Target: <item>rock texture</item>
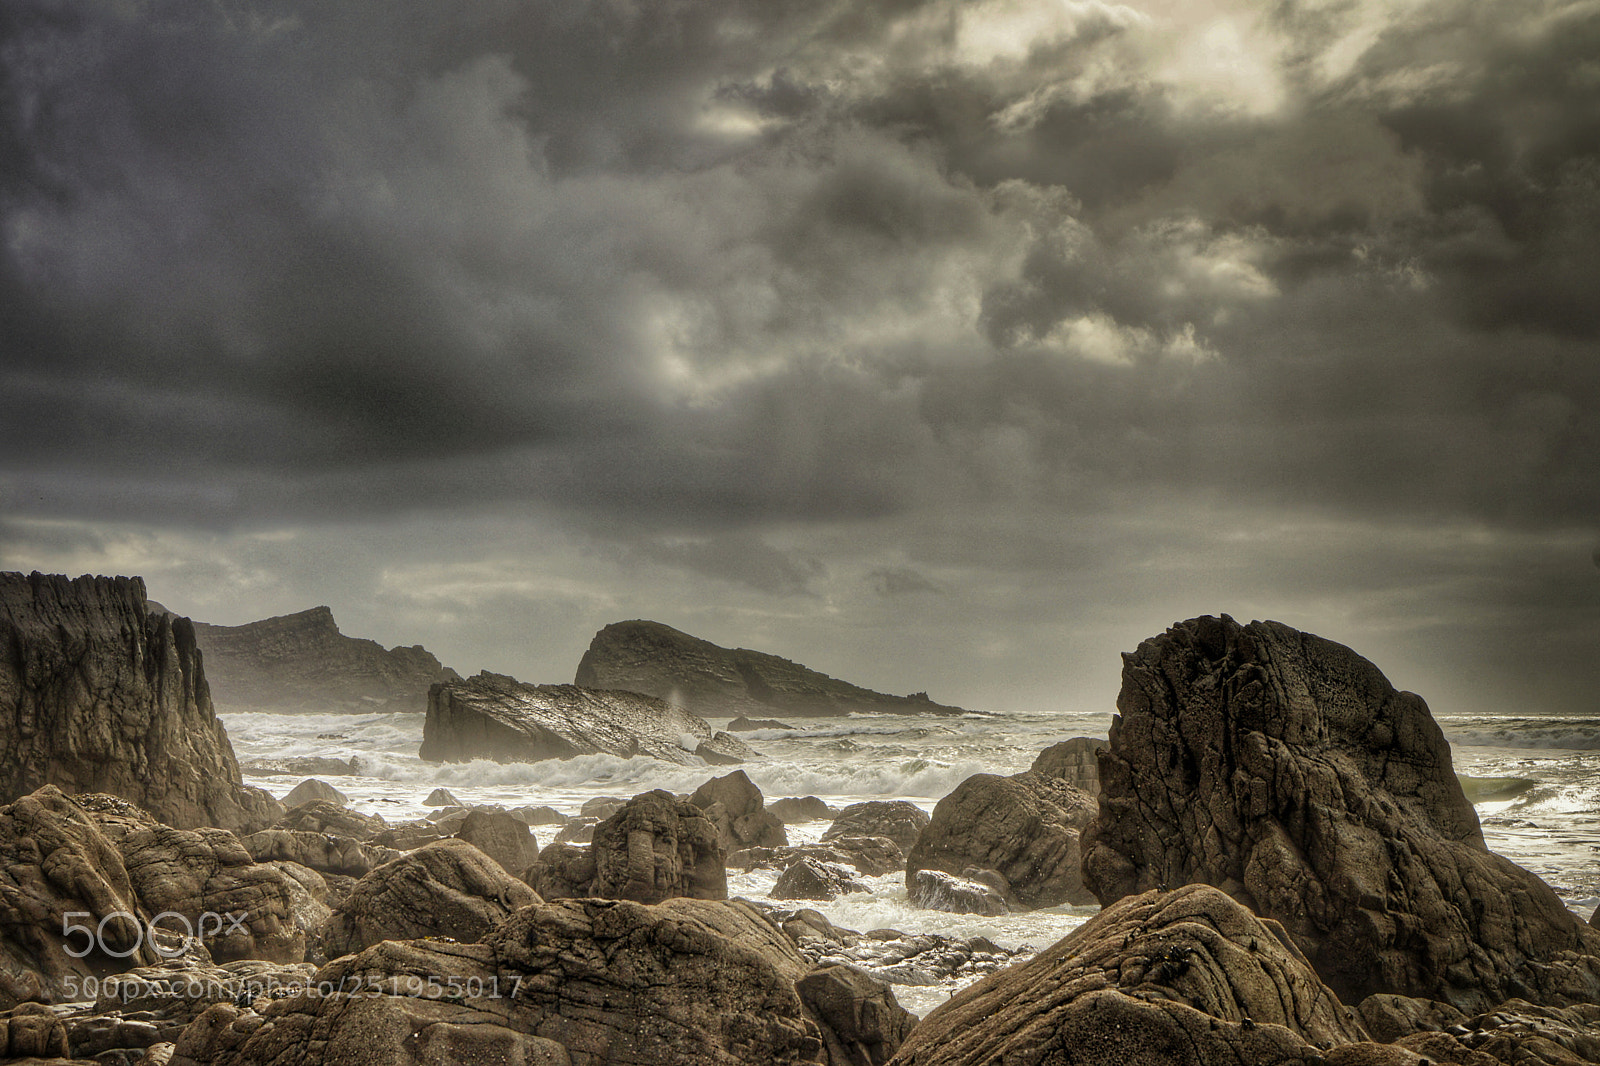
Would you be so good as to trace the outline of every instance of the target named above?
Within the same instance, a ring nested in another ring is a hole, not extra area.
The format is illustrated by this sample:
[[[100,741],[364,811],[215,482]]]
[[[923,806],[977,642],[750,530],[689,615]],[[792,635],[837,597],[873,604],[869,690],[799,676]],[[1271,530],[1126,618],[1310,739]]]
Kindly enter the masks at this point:
[[[421,646],[384,648],[375,641],[342,636],[329,607],[321,606],[294,614],[270,618],[238,626],[195,624],[196,640],[206,656],[215,700],[223,706],[289,710],[321,710],[336,707],[406,711],[424,711],[430,685],[459,678]]]
[[[396,858],[399,850],[328,833],[305,830],[269,829],[243,837],[241,844],[257,862],[292,862],[323,874],[334,874],[360,877],[382,864]]]
[[[845,837],[887,837],[905,852],[912,849],[921,833],[931,822],[930,814],[908,801],[895,800],[891,801],[868,801],[847,806],[837,816],[821,837],[824,842]]]
[[[604,753],[621,757],[644,755],[683,765],[698,765],[706,760],[699,753],[713,753],[740,759],[754,754],[729,733],[714,733],[703,720],[675,705],[640,693],[561,685],[528,685],[509,677],[485,672],[467,680],[437,685],[430,691],[420,756],[429,761],[467,761],[478,757],[508,763]]]
[[[797,824],[822,820],[831,821],[840,813],[818,797],[811,796],[780,799],[768,804],[768,810],[784,824]]]
[[[798,716],[841,715],[859,711],[959,714],[963,709],[933,703],[923,692],[909,697],[882,694],[835,679],[775,655],[743,649],[726,649],[654,621],[636,620],[611,624],[598,632],[579,663],[575,684],[592,688],[621,689],[659,697],[705,717],[752,717],[775,714]]]
[[[590,894],[599,897],[654,903],[673,897],[727,899],[725,855],[719,843],[716,828],[696,805],[659,790],[638,796],[595,827],[592,848],[596,871]]]
[[[313,976],[317,985],[363,988],[363,996],[297,996],[266,1003],[259,1011],[228,1004],[214,1006],[183,1034],[173,1057],[174,1066],[282,1066],[302,1062],[336,1062],[351,1066],[457,1063],[568,1066],[702,1066],[709,1064],[881,1066],[914,1021],[881,985],[861,976],[812,970],[789,939],[749,903],[678,899],[654,906],[612,900],[564,900],[526,907],[501,923],[479,943],[387,942],[329,964]],[[407,994],[409,989],[426,989],[431,978],[443,995]]]
[[[834,837],[825,843],[787,846],[780,848],[750,848],[730,853],[725,861],[728,867],[742,869],[784,869],[802,859],[852,866],[862,874],[877,876],[905,870],[905,855],[893,841],[885,837]]]
[[[525,822],[502,810],[476,809],[469,812],[456,833],[456,837],[473,845],[499,863],[508,873],[517,874],[524,870],[538,857],[537,841]]]
[[[1078,737],[1053,745],[1041,752],[1029,769],[1038,774],[1059,779],[1091,796],[1097,796],[1100,790],[1098,771],[1098,753],[1108,747],[1108,740]]]
[[[1008,777],[980,773],[966,780],[936,805],[930,822],[907,855],[907,886],[912,889],[919,871],[936,870],[970,880],[987,870],[999,875],[998,890],[1017,909],[1092,903],[1095,898],[1082,882],[1080,840],[1082,832],[1096,815],[1097,806],[1087,794],[1058,779],[1030,771]]]
[[[355,952],[383,940],[403,940],[429,936],[443,936],[466,942],[476,941],[514,910],[540,900],[534,891],[466,841],[448,840],[429,844],[381,866],[363,877],[329,918],[322,930],[323,946],[329,957]]]
[[[323,781],[314,778],[310,778],[303,781],[287,793],[282,800],[286,808],[293,808],[314,801],[323,801],[342,806],[348,804],[348,797],[337,789]]]
[[[763,794],[743,771],[735,771],[725,776],[712,779],[699,786],[689,798],[691,803],[700,808],[717,829],[719,842],[725,853],[751,847],[784,847],[788,842],[784,823],[765,808]]]
[[[1329,1049],[1371,1044],[1355,1014],[1327,989],[1276,923],[1262,921],[1221,892],[1203,885],[1168,893],[1151,892],[1116,903],[1035,958],[984,978],[929,1014],[903,1044],[893,1062],[901,1066],[947,1066],[1003,1062],[1008,1066],[1070,1063],[1074,1066],[1225,1066],[1322,1062]],[[1338,1061],[1378,1063],[1385,1060],[1352,1058]]]
[[[869,891],[867,886],[857,881],[848,867],[807,857],[803,857],[789,865],[780,876],[769,894],[770,898],[781,900],[831,900],[846,894]]]
[[[69,793],[108,792],[138,804],[165,823],[186,828],[207,825],[246,831],[269,824],[282,809],[266,792],[245,786],[225,730],[215,715],[201,655],[190,621],[150,610],[140,578],[68,577],[0,572],[0,722],[0,801],[9,801],[50,783]]]
[[[1452,771],[1448,746],[1420,696],[1396,691],[1374,665],[1344,646],[1269,621],[1240,625],[1224,615],[1182,622],[1127,656],[1109,750],[1101,759],[1100,814],[1085,837],[1084,878],[1104,904],[1158,885],[1216,884],[1260,915],[1281,921],[1327,983],[1350,1003],[1381,992],[1441,1000],[1471,1014],[1513,996],[1555,1004],[1600,998],[1600,933],[1577,920],[1536,876],[1485,850],[1477,819]]]
[[[907,878],[908,899],[916,906],[928,909],[957,913],[970,913],[988,915],[999,915],[1012,912],[1003,891],[992,886],[972,880],[962,879],[938,870],[922,869]]]

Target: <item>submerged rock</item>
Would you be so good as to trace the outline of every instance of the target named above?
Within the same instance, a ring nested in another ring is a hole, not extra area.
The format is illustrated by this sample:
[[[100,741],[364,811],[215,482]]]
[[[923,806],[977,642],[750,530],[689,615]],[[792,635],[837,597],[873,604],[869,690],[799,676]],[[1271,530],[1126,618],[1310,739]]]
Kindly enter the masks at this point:
[[[503,675],[482,673],[470,679],[436,685],[431,689],[420,757],[430,761],[467,761],[478,757],[503,762],[566,758],[587,754],[609,754],[624,758],[645,755],[682,765],[699,765],[705,752],[746,760],[754,753],[727,733],[715,734],[703,720],[675,705],[640,693],[562,685],[529,685]]]
[[[1006,901],[1004,892],[990,885],[974,880],[963,879],[937,870],[921,869],[907,879],[907,888],[910,901],[916,906],[934,910],[967,914],[998,915],[1010,913],[1012,909]]]
[[[1352,1003],[1381,992],[1441,1000],[1471,1014],[1514,996],[1555,1003],[1600,999],[1600,933],[1578,921],[1539,878],[1485,849],[1475,812],[1452,771],[1449,747],[1421,697],[1395,690],[1372,663],[1343,646],[1271,621],[1240,625],[1224,615],[1182,622],[1127,655],[1109,749],[1101,758],[1100,814],[1085,836],[1084,877],[1104,905],[1162,884],[1203,883],[1217,885],[1259,914],[1281,921],[1330,987]]]
[[[877,876],[905,869],[905,855],[894,842],[884,837],[839,837],[822,844],[794,845],[779,848],[750,848],[730,853],[726,860],[727,867],[741,869],[784,869],[802,859],[853,866],[860,873],[870,876]]]
[[[461,807],[466,806],[453,793],[442,787],[437,787],[431,791],[424,801],[424,805],[432,808],[449,807]]]
[[[769,893],[770,898],[780,900],[830,900],[846,894],[869,891],[866,886],[855,880],[849,868],[804,857],[787,866]]]

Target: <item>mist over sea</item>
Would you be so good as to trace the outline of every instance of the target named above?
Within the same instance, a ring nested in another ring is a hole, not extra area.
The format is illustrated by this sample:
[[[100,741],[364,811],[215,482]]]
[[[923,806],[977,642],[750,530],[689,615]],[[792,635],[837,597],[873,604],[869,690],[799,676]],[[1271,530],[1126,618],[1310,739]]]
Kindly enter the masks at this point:
[[[469,804],[548,805],[571,815],[596,795],[627,798],[656,787],[684,794],[732,767],[681,767],[653,759],[592,756],[527,763],[426,763],[416,756],[424,725],[421,713],[288,713],[221,713],[240,763],[310,756],[356,759],[360,775],[324,778],[351,797],[352,808],[398,822],[424,817],[431,809],[422,801],[441,785]],[[1112,717],[1109,711],[971,714],[956,718],[868,715],[789,721],[796,728],[738,734],[762,755],[742,767],[768,800],[814,794],[836,808],[871,799],[907,799],[930,811],[939,800],[974,773],[1009,774],[1026,770],[1043,747],[1076,736],[1106,737]],[[1454,766],[1479,814],[1488,846],[1544,878],[1578,916],[1587,919],[1600,900],[1600,716],[1437,716],[1451,746]],[[910,907],[900,874],[862,879],[872,890],[813,905],[841,927],[986,937],[1007,948],[1048,946],[1094,914],[1094,907],[1063,907],[1000,917],[950,914]],[[730,872],[730,894],[765,899],[777,877],[775,871]],[[895,988],[902,1003],[920,1015],[947,998],[954,987]],[[302,777],[255,774],[246,771],[246,780],[282,798]],[[827,822],[788,826],[791,844],[816,840]],[[555,827],[534,828],[541,847],[554,838]],[[710,719],[713,728],[725,728],[727,719]]]

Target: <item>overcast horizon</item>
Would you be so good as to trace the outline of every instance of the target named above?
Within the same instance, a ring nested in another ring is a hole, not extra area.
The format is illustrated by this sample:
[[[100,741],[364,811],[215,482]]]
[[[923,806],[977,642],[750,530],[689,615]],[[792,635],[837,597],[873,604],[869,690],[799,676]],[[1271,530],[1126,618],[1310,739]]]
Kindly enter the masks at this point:
[[[886,0],[406,0],[374,5],[275,0],[7,0],[0,31],[0,570],[142,575],[152,598],[200,621],[231,625],[327,604],[347,635],[427,648],[456,669],[567,683],[596,629],[648,617],[719,644],[772,652],[857,684],[983,710],[1112,709],[1123,651],[1198,613],[1275,619],[1350,645],[1441,713],[1600,713],[1600,6],[1587,2]]]

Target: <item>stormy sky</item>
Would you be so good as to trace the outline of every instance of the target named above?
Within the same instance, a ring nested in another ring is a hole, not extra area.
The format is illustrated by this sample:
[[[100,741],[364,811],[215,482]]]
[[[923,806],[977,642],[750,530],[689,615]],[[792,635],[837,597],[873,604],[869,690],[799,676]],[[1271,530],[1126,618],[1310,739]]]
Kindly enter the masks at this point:
[[[200,620],[232,624],[327,603],[347,634],[427,647],[458,669],[568,682],[594,630],[620,618],[651,617],[723,644],[772,651],[866,686],[985,709],[1111,708],[1123,650],[1196,613],[1274,618],[1350,644],[1442,713],[1600,711],[1600,6],[1592,0],[1133,0],[392,0],[378,5],[285,0],[6,0],[0,8],[0,569],[142,574],[153,597]]]

